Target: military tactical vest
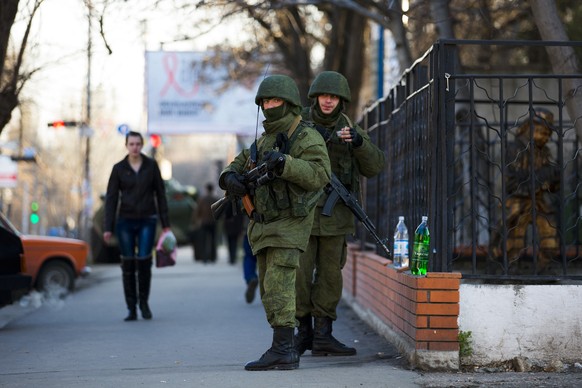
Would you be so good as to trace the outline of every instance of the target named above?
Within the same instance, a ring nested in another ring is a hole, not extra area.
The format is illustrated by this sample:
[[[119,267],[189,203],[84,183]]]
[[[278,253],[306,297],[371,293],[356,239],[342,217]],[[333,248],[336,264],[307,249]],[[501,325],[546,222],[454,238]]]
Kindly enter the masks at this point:
[[[309,215],[311,211],[316,205],[323,191],[321,190],[315,192],[307,191],[293,183],[283,179],[277,178],[267,184],[259,187],[255,191],[253,201],[258,214],[255,218],[256,222],[268,223],[276,219],[287,217],[304,217]],[[306,123],[300,122],[296,128],[291,130],[288,139],[287,148],[288,152],[292,157],[291,151],[296,140],[308,135],[302,131],[306,128]],[[276,145],[270,146],[265,144],[262,137],[258,142],[259,155],[261,155],[266,151],[272,150]],[[301,143],[297,145],[301,148]]]
[[[357,167],[353,159],[353,146],[349,143],[344,142],[337,136],[336,132],[347,125],[352,128],[353,124],[348,116],[342,113],[343,119],[339,119],[334,127],[330,128],[324,127],[318,124],[314,124],[323,137],[326,143],[331,164],[331,170],[348,190],[357,193],[359,190],[359,174],[356,170]]]

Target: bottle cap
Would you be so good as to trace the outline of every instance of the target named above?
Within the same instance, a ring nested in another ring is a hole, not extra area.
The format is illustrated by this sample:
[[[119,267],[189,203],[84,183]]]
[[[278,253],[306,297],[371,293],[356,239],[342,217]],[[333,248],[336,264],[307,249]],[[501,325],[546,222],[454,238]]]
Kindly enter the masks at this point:
[[[404,221],[404,216],[399,216],[399,221]]]
[[[428,220],[428,216],[422,216],[422,221],[427,221]]]

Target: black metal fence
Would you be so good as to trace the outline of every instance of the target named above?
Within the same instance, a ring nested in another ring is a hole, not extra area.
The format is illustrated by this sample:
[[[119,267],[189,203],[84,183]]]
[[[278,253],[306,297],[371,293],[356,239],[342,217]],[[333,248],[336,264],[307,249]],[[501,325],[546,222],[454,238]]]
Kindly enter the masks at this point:
[[[538,280],[582,279],[582,182],[580,173],[582,116],[569,117],[582,109],[582,74],[550,74],[546,50],[548,46],[582,48],[582,42],[509,42],[440,40],[408,69],[387,96],[366,109],[360,124],[386,153],[387,163],[381,175],[368,180],[364,189],[365,209],[376,225],[379,235],[392,237],[399,215],[404,215],[409,230],[411,249],[414,230],[424,215],[428,215],[431,234],[431,258],[428,270],[441,272],[460,271],[464,278]],[[462,70],[458,62],[471,53],[491,50],[492,46],[528,53],[529,64],[504,73],[495,71],[472,73]],[[357,235],[370,244],[374,241],[361,228]],[[538,133],[544,133],[546,127],[547,144],[537,140]],[[533,66],[531,57],[536,57],[536,63],[547,66]],[[529,73],[531,67],[539,70]]]

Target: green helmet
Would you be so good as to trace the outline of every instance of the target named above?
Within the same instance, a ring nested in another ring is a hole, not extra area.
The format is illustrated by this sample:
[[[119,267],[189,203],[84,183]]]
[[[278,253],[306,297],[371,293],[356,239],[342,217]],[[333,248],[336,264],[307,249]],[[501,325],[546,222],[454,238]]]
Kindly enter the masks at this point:
[[[314,80],[311,85],[307,96],[312,99],[321,94],[330,94],[338,96],[347,102],[351,102],[351,92],[346,78],[340,73],[332,71],[323,71]]]
[[[260,106],[262,98],[271,98],[278,97],[295,106],[301,106],[301,102],[298,87],[293,79],[285,75],[272,75],[265,78],[260,84],[256,96],[255,103]]]

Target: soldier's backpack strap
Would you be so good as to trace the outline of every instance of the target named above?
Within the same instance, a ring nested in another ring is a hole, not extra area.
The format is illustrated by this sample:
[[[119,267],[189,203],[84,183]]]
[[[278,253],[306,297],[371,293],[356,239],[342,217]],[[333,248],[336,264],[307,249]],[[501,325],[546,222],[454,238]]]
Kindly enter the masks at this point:
[[[301,117],[299,116],[294,122],[287,135],[289,140],[288,141],[287,152],[290,150],[292,145],[294,141],[297,137],[303,130],[304,126],[298,126],[301,121]]]
[[[283,132],[277,133],[276,140],[274,146],[275,149],[284,154],[288,154],[291,148],[292,143],[296,138],[298,134],[302,131],[303,126],[297,130],[301,121],[301,117],[297,117],[294,121],[289,129],[286,134]]]
[[[342,117],[343,115],[346,120],[347,120],[349,127],[353,127],[354,126],[352,121],[346,114],[342,112]]]

